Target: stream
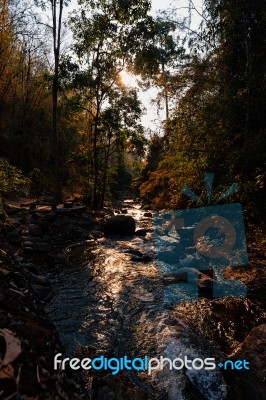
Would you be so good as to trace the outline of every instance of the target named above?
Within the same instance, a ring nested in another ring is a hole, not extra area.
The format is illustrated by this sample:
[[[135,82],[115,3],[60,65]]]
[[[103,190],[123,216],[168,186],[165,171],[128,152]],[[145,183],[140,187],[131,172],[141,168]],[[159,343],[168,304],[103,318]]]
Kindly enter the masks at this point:
[[[123,205],[134,218],[138,227],[147,229],[147,236],[115,237],[103,237],[96,240],[90,240],[67,246],[60,256],[58,264],[49,274],[54,292],[53,300],[46,307],[47,313],[56,326],[65,350],[64,357],[97,357],[101,355],[108,357],[154,357],[181,358],[214,357],[217,362],[233,349],[246,335],[259,318],[257,312],[246,299],[200,300],[195,302],[170,304],[164,301],[164,281],[158,270],[152,225],[152,218],[143,217],[143,212],[138,204],[128,201]],[[190,400],[220,400],[227,399],[227,385],[220,369],[208,370],[170,369],[166,367],[161,371],[155,370],[149,375],[147,371],[128,370],[117,374],[93,372],[93,379],[90,374],[87,380],[89,397],[98,400],[149,399]],[[141,259],[141,254],[148,257]],[[239,328],[242,332],[239,338]]]

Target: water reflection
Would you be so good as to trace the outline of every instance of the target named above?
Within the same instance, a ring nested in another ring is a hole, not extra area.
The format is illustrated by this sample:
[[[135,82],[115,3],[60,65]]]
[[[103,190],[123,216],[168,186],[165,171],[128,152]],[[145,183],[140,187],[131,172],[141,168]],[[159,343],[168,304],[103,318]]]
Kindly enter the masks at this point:
[[[235,344],[237,331],[242,322],[247,330],[258,317],[255,312],[248,308],[248,300],[234,299],[236,307],[242,314],[246,311],[246,319],[239,321],[231,310],[231,327],[220,320],[229,314],[225,306],[221,313],[215,311],[215,307],[224,304],[228,304],[229,300],[216,300],[211,303],[207,300],[201,299],[196,302],[174,304],[163,302],[165,282],[158,270],[152,230],[152,218],[143,218],[143,211],[131,201],[122,205],[127,208],[128,213],[136,219],[138,228],[149,228],[146,237],[125,237],[101,238],[94,242],[87,242],[67,247],[62,255],[61,262],[51,274],[55,295],[47,310],[57,327],[66,350],[66,355],[73,355],[83,347],[85,356],[95,356],[100,355],[119,357],[126,355],[133,357],[154,356],[174,357],[223,356],[219,344],[224,345],[230,341]],[[110,381],[104,376],[105,381],[94,387],[92,398],[102,400],[111,398],[119,400],[127,399],[157,399],[192,400],[197,399],[222,400],[226,398],[226,385],[220,369],[211,374],[203,371],[194,375],[185,369],[181,371],[170,371],[166,369],[162,372],[157,372],[148,377],[147,373],[127,371],[123,376],[114,378]],[[139,262],[133,261],[142,255],[149,256],[151,261]],[[105,384],[107,388],[104,396],[102,388]],[[128,380],[126,385],[123,379]],[[95,381],[99,382],[99,376]]]

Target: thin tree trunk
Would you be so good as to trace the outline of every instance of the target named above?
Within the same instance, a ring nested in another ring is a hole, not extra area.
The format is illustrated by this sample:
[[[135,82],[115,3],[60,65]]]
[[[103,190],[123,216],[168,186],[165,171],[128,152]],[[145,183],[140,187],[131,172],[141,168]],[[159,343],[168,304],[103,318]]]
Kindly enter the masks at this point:
[[[56,195],[57,201],[61,201],[60,171],[59,162],[59,139],[57,122],[58,106],[59,75],[59,67],[61,34],[62,20],[63,4],[63,0],[60,0],[59,4],[59,8],[58,21],[57,18],[57,0],[52,0],[52,6],[53,28],[53,38],[54,60],[54,71],[52,91],[52,127],[54,147],[54,166],[55,170],[56,190]]]
[[[103,183],[101,197],[101,202],[100,207],[102,208],[104,204],[106,189],[107,177],[108,163],[110,154],[111,138],[111,129],[109,129],[108,141],[106,157],[105,156],[104,174],[103,179]]]
[[[168,121],[169,115],[169,106],[168,93],[167,78],[165,72],[165,66],[163,61],[162,64],[162,71],[165,82],[164,83],[164,92],[165,106],[166,118]]]
[[[98,126],[98,116],[96,116],[95,123],[94,133],[93,146],[93,154],[94,166],[93,170],[94,174],[93,195],[93,198],[92,207],[95,211],[98,208],[99,204],[98,199],[98,195],[97,191],[98,187],[98,177],[99,173],[98,166],[98,153],[97,146]]]
[[[96,102],[97,106],[96,113],[94,120],[94,128],[93,149],[93,159],[94,163],[93,168],[94,175],[93,196],[92,207],[94,210],[98,209],[99,205],[98,190],[99,165],[97,144],[98,136],[98,128],[100,117],[100,94],[99,92],[100,88],[99,79],[98,81],[99,75],[97,79],[98,80],[97,84],[96,95]],[[97,52],[96,59],[96,66],[98,74],[99,74],[100,65],[99,62],[99,47]]]

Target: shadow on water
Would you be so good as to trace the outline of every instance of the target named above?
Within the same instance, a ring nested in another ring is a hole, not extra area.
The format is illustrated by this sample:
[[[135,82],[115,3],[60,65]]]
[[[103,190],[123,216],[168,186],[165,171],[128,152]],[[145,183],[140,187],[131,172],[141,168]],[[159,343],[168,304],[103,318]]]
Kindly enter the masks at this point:
[[[95,244],[87,242],[81,243],[66,247],[61,255],[57,264],[53,271],[48,274],[52,282],[54,293],[53,299],[46,307],[46,311],[51,317],[56,326],[63,344],[68,355],[72,355],[79,346],[86,344],[86,338],[80,329],[81,324],[88,312],[87,307],[88,302],[97,302],[96,298],[93,298],[91,286],[92,277],[90,273],[90,268],[86,267],[94,262],[93,249]]]

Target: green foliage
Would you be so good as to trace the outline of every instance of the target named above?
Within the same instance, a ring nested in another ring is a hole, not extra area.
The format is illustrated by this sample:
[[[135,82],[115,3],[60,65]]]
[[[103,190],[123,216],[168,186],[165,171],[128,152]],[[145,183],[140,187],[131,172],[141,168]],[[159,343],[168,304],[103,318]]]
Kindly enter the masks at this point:
[[[12,195],[20,195],[18,196],[24,195],[28,193],[29,185],[29,180],[23,175],[21,171],[14,166],[8,163],[6,159],[0,157],[0,192],[1,196]]]
[[[148,152],[148,161],[143,173],[144,182],[141,186],[141,193],[145,201],[156,207],[184,207],[184,199],[179,194],[183,186],[187,185],[200,194],[202,189],[200,183],[205,172],[214,172],[217,188],[222,192],[234,181],[239,182],[240,190],[235,199],[243,204],[246,217],[251,221],[261,224],[265,209],[265,192],[264,177],[266,153],[265,130],[266,123],[265,104],[265,73],[266,47],[262,40],[265,35],[266,24],[262,1],[257,2],[234,0],[206,0],[204,12],[206,24],[202,23],[201,35],[196,35],[191,42],[193,55],[178,73],[172,73],[171,83],[167,87],[169,97],[174,96],[178,99],[176,108],[167,122],[162,140],[164,146],[159,147],[153,152],[158,154],[159,162],[154,161]],[[194,51],[195,45],[204,50],[203,56],[197,57]],[[151,139],[150,150],[151,154],[152,147],[156,144]],[[179,97],[175,96],[178,91]]]
[[[146,26],[145,39],[145,45],[137,51],[135,59],[135,71],[143,76],[153,79],[155,84],[160,84],[159,82],[162,78],[161,74],[165,72],[166,69],[172,68],[180,61],[180,57],[184,54],[184,49],[182,46],[178,46],[178,38],[175,32],[176,31],[176,27],[175,23],[158,18],[149,20],[149,30]]]
[[[157,208],[185,207],[189,205],[179,193],[183,186],[188,185],[200,195],[204,189],[201,183],[204,172],[214,172],[216,189],[221,192],[235,180],[241,188],[235,198],[243,204],[246,217],[253,223],[260,222],[265,212],[266,115],[265,111],[266,27],[265,1],[261,0],[204,0],[203,5],[203,18],[199,32],[192,33],[189,26],[184,30],[185,20],[181,23],[173,12],[154,18],[149,14],[151,3],[146,0],[79,0],[80,9],[68,19],[73,33],[72,59],[69,52],[60,56],[60,39],[54,49],[57,55],[55,65],[50,67],[47,62],[48,46],[37,33],[40,29],[15,1],[10,3],[0,0],[0,141],[0,190],[3,195],[24,193],[29,183],[23,175],[30,173],[32,193],[38,197],[47,184],[45,176],[52,180],[60,175],[63,184],[68,182],[73,193],[81,188],[91,206],[102,207],[105,198],[110,198],[128,187],[132,177],[138,186],[143,199]],[[145,86],[153,85],[160,89],[159,97],[165,101],[166,116],[163,135],[153,135],[147,143],[140,120],[142,110],[137,91],[128,89],[122,81],[119,73],[126,68],[141,74]],[[36,0],[36,4],[45,9],[51,6],[58,11],[69,2]],[[59,171],[52,173],[51,164],[57,164]],[[54,90],[53,113],[50,95]],[[184,49],[185,40],[191,50]],[[190,10],[195,6],[189,1]]]
[[[136,160],[144,155],[145,139],[143,129],[138,123],[139,116],[141,112],[140,105],[135,92],[130,90],[121,92],[113,91],[109,99],[110,105],[102,110],[98,118],[97,154],[98,176],[99,182],[97,186],[97,194],[103,203],[105,197],[108,195],[110,187],[114,188],[123,180],[122,176],[124,172],[122,166],[125,152],[129,154]],[[92,130],[84,130],[83,135],[85,140],[72,155],[70,158],[71,172],[71,177],[70,181],[74,180],[79,184],[82,189],[83,193],[91,202],[93,198],[94,179],[93,156],[93,142],[95,132]],[[127,185],[130,185],[131,179],[126,179]],[[114,194],[119,191],[115,189],[111,193]],[[122,186],[125,187],[125,181]],[[127,170],[126,174],[129,176]]]
[[[7,215],[4,209],[0,207],[0,220],[1,222],[5,222],[7,218]]]
[[[87,176],[91,192],[91,206],[97,208],[102,206],[112,177],[114,177],[114,172],[119,164],[118,160],[122,151],[140,152],[143,140],[143,129],[138,122],[141,112],[141,108],[136,91],[127,89],[122,82],[119,74],[134,57],[136,50],[143,40],[143,33],[138,30],[139,24],[149,19],[147,13],[150,5],[146,0],[129,2],[105,1],[81,1],[82,9],[79,13],[75,13],[70,20],[74,39],[73,47],[79,63],[79,69],[74,75],[70,88],[75,91],[73,98],[77,108],[83,109],[87,116],[87,129],[83,131],[87,141],[81,147],[89,161],[87,165]]]
[[[38,168],[34,168],[29,175],[29,178],[31,182],[30,189],[31,194],[35,196],[38,199],[43,192],[47,187],[48,182],[46,177]]]

